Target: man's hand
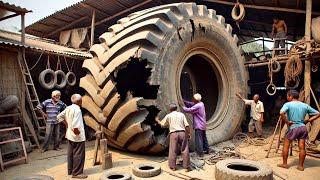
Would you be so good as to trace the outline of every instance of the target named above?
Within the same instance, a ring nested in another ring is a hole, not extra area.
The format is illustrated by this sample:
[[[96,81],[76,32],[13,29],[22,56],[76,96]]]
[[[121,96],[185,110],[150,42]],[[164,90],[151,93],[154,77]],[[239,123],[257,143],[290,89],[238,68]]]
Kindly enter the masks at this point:
[[[262,123],[264,123],[264,118],[261,118],[260,121]]]
[[[73,130],[74,134],[78,136],[80,133],[80,132],[78,128],[74,128]]]
[[[242,96],[238,93],[236,93],[236,95],[239,99],[243,99]]]
[[[292,121],[288,121],[287,124],[288,128],[289,127],[294,123]]]
[[[48,119],[48,114],[44,113],[43,114],[44,118],[47,119]]]

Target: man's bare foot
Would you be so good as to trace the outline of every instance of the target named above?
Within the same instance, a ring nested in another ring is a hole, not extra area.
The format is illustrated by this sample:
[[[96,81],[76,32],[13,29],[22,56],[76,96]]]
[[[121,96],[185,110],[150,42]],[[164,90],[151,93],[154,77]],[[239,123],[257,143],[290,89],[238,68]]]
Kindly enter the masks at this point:
[[[304,171],[304,167],[302,166],[298,166],[297,169],[301,171]]]
[[[192,169],[189,167],[185,169],[185,172],[190,172]]]
[[[290,167],[286,164],[279,164],[276,166],[287,169]]]

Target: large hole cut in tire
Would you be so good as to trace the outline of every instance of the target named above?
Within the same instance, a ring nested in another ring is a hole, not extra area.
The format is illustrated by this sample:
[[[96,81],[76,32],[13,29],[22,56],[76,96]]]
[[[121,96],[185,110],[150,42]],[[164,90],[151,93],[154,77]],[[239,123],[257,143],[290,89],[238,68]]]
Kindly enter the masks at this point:
[[[201,93],[206,107],[207,115],[207,133],[209,145],[229,139],[236,131],[241,121],[244,110],[244,104],[236,98],[235,93],[239,92],[245,95],[247,90],[247,75],[243,63],[243,58],[237,45],[238,39],[236,35],[232,35],[232,27],[225,23],[224,18],[211,9],[192,3],[176,3],[155,7],[131,14],[127,17],[120,19],[117,24],[110,27],[107,32],[100,36],[101,43],[93,45],[90,50],[94,57],[84,61],[83,68],[87,71],[87,75],[80,80],[80,86],[87,92],[83,97],[83,106],[86,110],[84,117],[86,124],[96,130],[102,130],[106,135],[109,145],[125,150],[143,153],[157,153],[163,151],[167,146],[167,131],[160,128],[155,122],[154,118],[158,115],[162,118],[168,113],[168,104],[175,103],[183,105],[183,99],[190,99],[195,92]]]

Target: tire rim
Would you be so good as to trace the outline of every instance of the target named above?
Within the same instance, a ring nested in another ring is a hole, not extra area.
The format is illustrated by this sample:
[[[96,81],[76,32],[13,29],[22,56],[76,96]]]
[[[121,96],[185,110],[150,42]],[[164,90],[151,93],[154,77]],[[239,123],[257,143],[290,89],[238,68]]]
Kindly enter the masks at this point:
[[[211,74],[213,71],[216,81],[213,85],[217,85],[217,94],[210,94],[218,98],[213,102],[206,103],[207,123],[208,126],[207,129],[213,129],[217,127],[222,121],[227,112],[229,104],[228,98],[230,94],[228,90],[229,84],[228,78],[226,73],[221,62],[222,59],[220,58],[213,52],[209,49],[204,47],[198,47],[189,50],[185,55],[180,62],[178,66],[176,77],[176,84],[175,84],[177,92],[176,93],[178,96],[178,100],[179,104],[184,105],[183,101],[183,97],[181,89],[181,76],[183,72],[185,66],[189,61],[193,57],[201,58],[203,65],[210,65]],[[193,73],[191,79],[192,84],[197,84],[196,80],[198,76]],[[208,108],[214,103],[215,108],[208,112]],[[189,71],[193,71],[188,65]],[[198,90],[197,86],[195,89]]]

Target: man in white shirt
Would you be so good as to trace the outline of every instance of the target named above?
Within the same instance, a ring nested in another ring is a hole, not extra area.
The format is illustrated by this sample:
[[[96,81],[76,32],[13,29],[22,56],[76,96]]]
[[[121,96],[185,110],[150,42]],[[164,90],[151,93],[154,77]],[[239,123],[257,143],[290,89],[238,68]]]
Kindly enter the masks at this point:
[[[68,148],[67,152],[68,156],[68,175],[72,175],[72,178],[84,179],[88,176],[83,174],[83,171],[85,159],[85,140],[86,140],[85,136],[84,125],[83,121],[82,114],[80,107],[82,104],[82,99],[81,95],[77,94],[72,94],[71,100],[73,104],[69,106],[57,116],[58,121],[66,124],[67,129],[66,133],[66,137],[68,140]]]
[[[238,92],[236,95],[236,96],[242,100],[246,105],[250,105],[251,109],[250,113],[251,119],[248,126],[248,132],[249,137],[253,137],[253,133],[255,128],[258,136],[258,137],[262,137],[263,133],[262,124],[264,121],[264,116],[263,118],[264,112],[264,108],[263,104],[259,99],[259,95],[257,94],[254,95],[253,100],[244,99]]]
[[[169,126],[170,140],[169,144],[169,148],[168,163],[170,168],[174,171],[176,170],[176,158],[179,151],[180,151],[183,159],[183,166],[186,170],[187,171],[191,171],[190,164],[189,149],[188,145],[188,141],[190,138],[190,130],[189,125],[184,114],[180,112],[177,111],[177,105],[175,104],[170,104],[170,110],[171,112],[164,117],[162,121],[161,122],[157,116],[156,121],[161,127],[165,127]]]

